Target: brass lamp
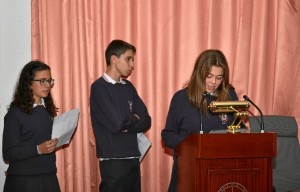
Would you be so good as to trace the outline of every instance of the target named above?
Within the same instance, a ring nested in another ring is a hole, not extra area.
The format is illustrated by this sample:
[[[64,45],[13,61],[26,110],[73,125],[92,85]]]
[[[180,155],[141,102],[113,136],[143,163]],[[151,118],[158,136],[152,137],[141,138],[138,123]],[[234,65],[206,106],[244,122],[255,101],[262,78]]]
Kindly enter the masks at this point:
[[[231,133],[235,133],[239,131],[237,130],[240,129],[240,125],[242,120],[248,117],[248,110],[250,106],[249,102],[247,101],[212,101],[208,107],[212,113],[227,113],[234,112],[234,119],[231,125],[227,126],[227,131]]]

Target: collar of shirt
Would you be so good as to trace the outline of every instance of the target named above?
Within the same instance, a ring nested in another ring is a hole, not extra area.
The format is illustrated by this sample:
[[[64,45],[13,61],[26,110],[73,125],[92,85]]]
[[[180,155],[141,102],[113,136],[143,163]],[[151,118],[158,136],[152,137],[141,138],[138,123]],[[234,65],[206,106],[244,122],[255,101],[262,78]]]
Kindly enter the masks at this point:
[[[126,84],[126,82],[121,78],[120,77],[120,82],[118,82],[111,78],[108,74],[104,73],[102,77],[108,82],[112,84],[121,83],[122,84]]]
[[[43,98],[41,98],[42,103],[40,105],[43,105],[46,109],[45,103]],[[34,108],[39,105],[37,104],[34,103],[33,105],[33,109]]]

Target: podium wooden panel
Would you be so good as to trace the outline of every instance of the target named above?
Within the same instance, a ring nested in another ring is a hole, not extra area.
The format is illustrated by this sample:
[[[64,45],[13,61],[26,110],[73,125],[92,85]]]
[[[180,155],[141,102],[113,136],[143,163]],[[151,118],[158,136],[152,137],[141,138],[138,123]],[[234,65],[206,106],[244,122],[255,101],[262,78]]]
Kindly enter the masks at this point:
[[[272,192],[272,179],[273,159],[276,155],[276,133],[238,133],[236,134],[192,134],[181,143],[177,148],[178,162],[178,190],[181,192],[265,192]]]

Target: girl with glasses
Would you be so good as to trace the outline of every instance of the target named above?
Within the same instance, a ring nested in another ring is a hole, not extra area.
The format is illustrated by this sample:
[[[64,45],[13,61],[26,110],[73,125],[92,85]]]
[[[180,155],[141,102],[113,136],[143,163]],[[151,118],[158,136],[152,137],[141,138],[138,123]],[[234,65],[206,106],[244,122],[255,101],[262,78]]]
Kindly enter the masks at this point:
[[[55,150],[58,139],[51,139],[53,119],[56,115],[57,109],[54,103],[50,92],[54,82],[51,76],[51,70],[49,66],[40,61],[32,61],[25,65],[21,72],[12,102],[4,119],[3,141],[2,150],[4,159],[9,165],[4,187],[4,192],[59,192],[60,189],[56,173],[56,161]]]

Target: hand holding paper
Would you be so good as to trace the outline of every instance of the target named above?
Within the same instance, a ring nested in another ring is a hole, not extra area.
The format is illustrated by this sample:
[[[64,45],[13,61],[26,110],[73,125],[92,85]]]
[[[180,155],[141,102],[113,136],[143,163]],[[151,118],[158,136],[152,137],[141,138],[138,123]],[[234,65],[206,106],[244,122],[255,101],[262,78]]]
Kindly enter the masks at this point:
[[[52,138],[58,138],[58,143],[56,147],[59,147],[70,142],[70,140],[77,126],[79,117],[80,110],[81,109],[77,108],[64,113],[54,118],[53,128],[52,133]]]

